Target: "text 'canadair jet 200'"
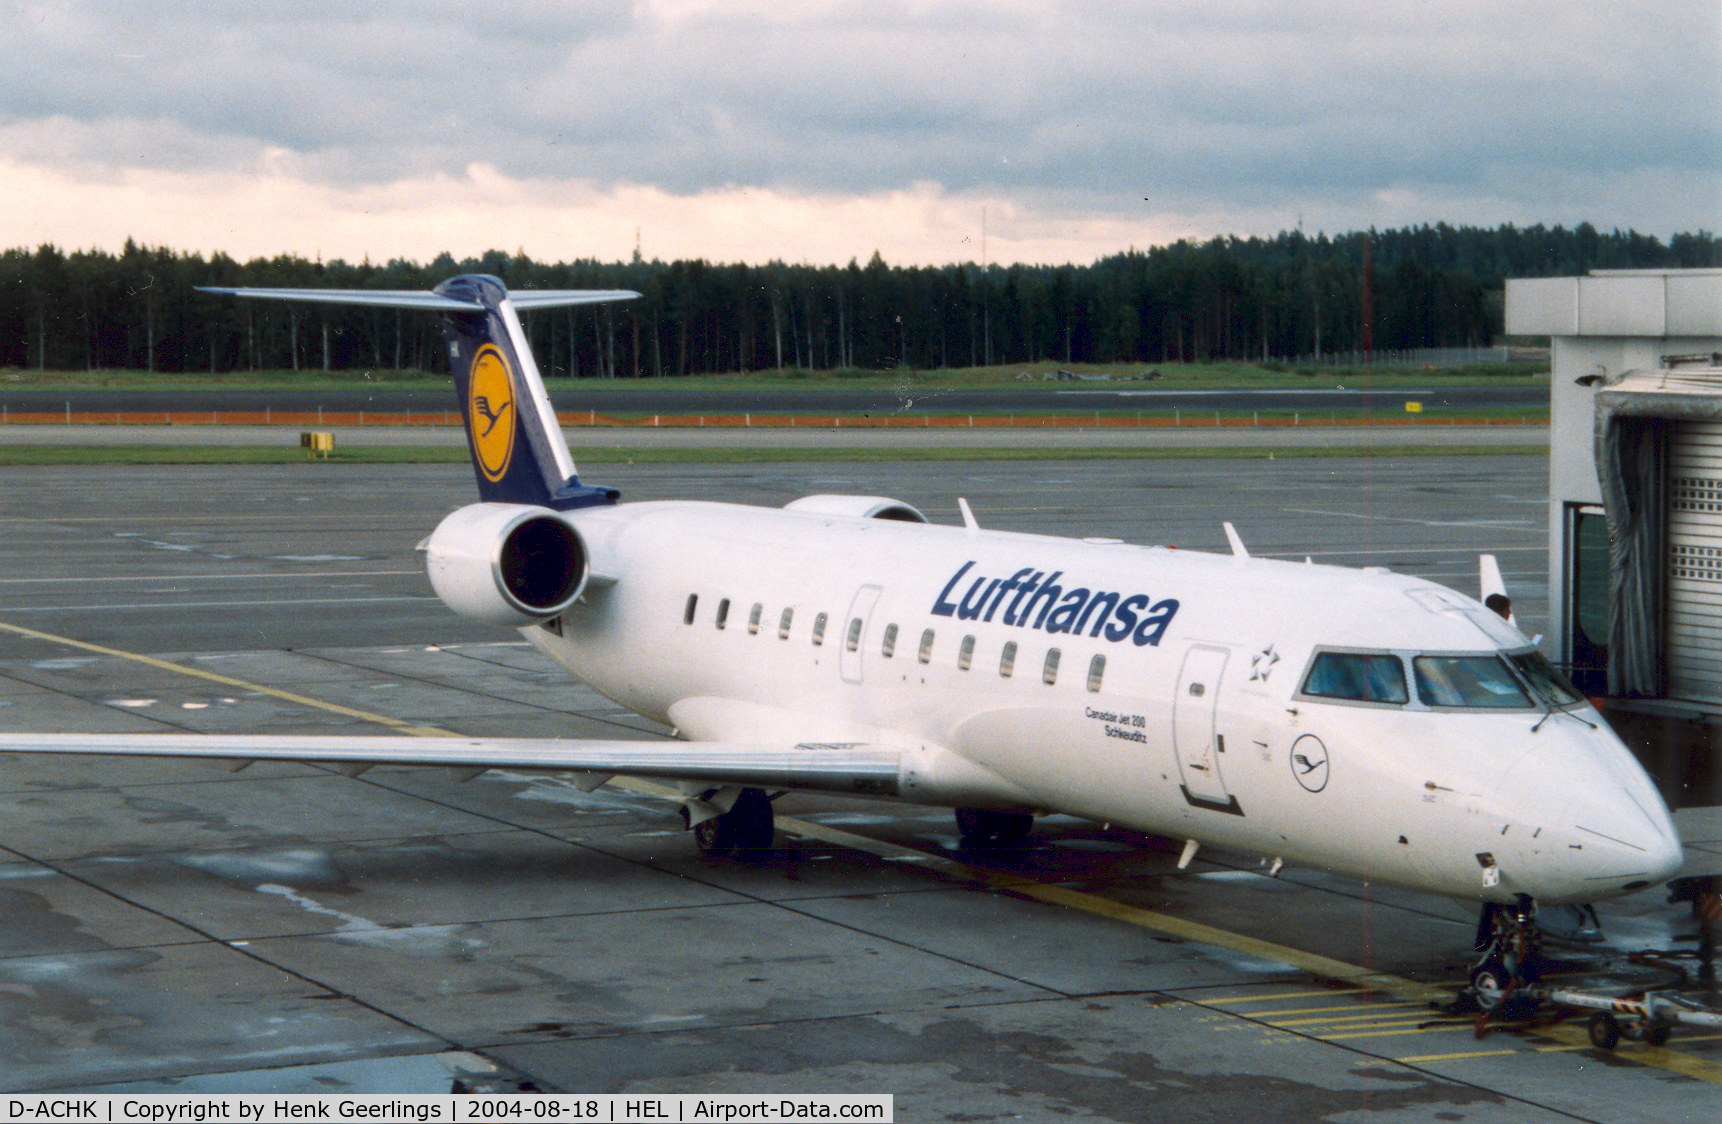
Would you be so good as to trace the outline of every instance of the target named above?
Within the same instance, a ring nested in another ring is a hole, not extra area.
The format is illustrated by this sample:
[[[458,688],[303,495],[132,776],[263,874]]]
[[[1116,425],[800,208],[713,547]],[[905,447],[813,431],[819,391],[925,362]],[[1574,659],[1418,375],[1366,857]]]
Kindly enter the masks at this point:
[[[1638,891],[1675,874],[1683,855],[1667,809],[1650,780],[1590,706],[1517,629],[1472,599],[1427,581],[1394,573],[1251,558],[1233,531],[1230,556],[985,530],[931,525],[912,506],[882,497],[814,495],[774,509],[705,502],[617,503],[618,493],[579,481],[516,311],[635,297],[630,292],[508,291],[495,277],[457,276],[430,292],[213,290],[243,296],[433,310],[441,315],[482,501],[449,514],[422,545],[432,586],[456,614],[518,629],[534,646],[606,697],[676,729],[680,742],[175,735],[0,735],[0,751],[136,754],[578,771],[679,780],[699,847],[712,855],[771,843],[773,792],[802,789],[953,806],[965,841],[1021,839],[1037,813],[1062,813],[1185,840],[1184,864],[1201,843],[1455,898],[1484,903],[1477,988],[1498,994],[1516,984],[1535,936],[1535,904],[1585,903]]]

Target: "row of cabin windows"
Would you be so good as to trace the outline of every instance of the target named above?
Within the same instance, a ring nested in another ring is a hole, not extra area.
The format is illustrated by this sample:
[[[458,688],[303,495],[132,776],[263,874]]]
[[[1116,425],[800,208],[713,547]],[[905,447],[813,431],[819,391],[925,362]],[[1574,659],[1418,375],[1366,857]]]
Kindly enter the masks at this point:
[[[1096,654],[1090,661],[1086,685],[1088,692],[1097,693],[1101,690],[1106,662],[1105,655]],[[1011,678],[1014,673],[1018,649],[1017,641],[1007,641],[1000,652],[999,677]],[[1042,664],[1041,680],[1049,686],[1056,684],[1061,655],[1060,649],[1050,648]],[[959,646],[957,664],[959,670],[967,672],[972,667],[976,641],[975,635],[966,635]],[[849,622],[845,637],[846,650],[853,652],[858,650],[864,626],[863,617],[853,617]],[[916,657],[920,664],[930,664],[936,635],[934,629],[923,630]],[[898,624],[886,625],[881,642],[882,658],[894,658],[899,634]],[[813,646],[823,646],[829,615],[821,611],[815,617],[811,638]],[[779,620],[778,633],[779,640],[787,640],[790,634],[794,611],[793,607],[785,607]],[[719,600],[714,620],[717,630],[726,629],[731,603],[729,598]],[[758,635],[764,609],[763,603],[754,603],[749,615],[748,630],[750,635]],[[694,624],[699,595],[689,594],[684,613],[684,624]]]

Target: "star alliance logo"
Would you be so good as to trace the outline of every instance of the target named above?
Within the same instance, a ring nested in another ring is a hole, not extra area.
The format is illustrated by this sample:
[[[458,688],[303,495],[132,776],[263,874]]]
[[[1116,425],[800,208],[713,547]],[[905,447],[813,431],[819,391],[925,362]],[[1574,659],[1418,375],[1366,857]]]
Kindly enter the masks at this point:
[[[1250,681],[1266,681],[1269,677],[1274,666],[1280,659],[1271,643],[1267,648],[1252,657]]]

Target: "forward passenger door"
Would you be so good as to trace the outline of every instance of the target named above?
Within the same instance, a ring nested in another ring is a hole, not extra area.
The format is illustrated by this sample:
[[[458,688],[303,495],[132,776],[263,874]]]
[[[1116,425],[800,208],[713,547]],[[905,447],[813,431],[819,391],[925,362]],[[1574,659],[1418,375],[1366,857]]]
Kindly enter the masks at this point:
[[[1174,742],[1186,798],[1191,804],[1234,813],[1239,811],[1237,803],[1226,788],[1221,769],[1223,741],[1216,728],[1217,706],[1220,688],[1229,654],[1228,649],[1198,645],[1189,649],[1183,662],[1174,703]]]

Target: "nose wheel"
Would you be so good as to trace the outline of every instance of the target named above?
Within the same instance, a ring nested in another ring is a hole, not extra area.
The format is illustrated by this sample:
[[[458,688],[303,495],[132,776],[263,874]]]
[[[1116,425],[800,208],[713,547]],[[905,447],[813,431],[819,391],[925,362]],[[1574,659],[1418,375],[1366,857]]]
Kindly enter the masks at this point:
[[[1485,902],[1479,921],[1475,949],[1480,955],[1470,974],[1470,996],[1484,1013],[1494,1012],[1518,992],[1535,984],[1541,976],[1540,934],[1536,924],[1536,905],[1530,897],[1522,895],[1511,906]]]

